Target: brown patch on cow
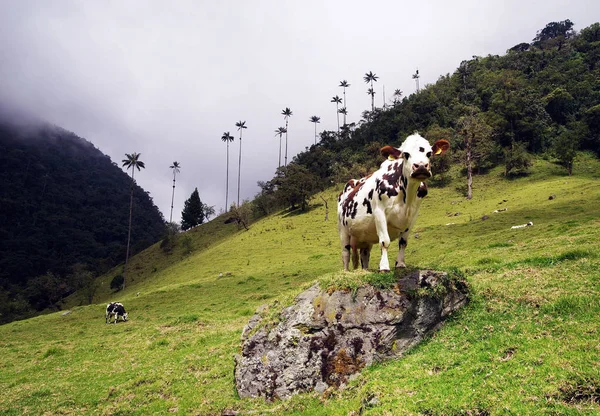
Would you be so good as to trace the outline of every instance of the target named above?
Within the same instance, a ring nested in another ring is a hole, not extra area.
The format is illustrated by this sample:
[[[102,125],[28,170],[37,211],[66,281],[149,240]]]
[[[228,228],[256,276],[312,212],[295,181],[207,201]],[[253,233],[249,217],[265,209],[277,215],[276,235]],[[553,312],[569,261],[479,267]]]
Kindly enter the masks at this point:
[[[420,198],[424,198],[428,193],[428,189],[426,184],[422,182],[419,187],[417,191],[417,197]]]

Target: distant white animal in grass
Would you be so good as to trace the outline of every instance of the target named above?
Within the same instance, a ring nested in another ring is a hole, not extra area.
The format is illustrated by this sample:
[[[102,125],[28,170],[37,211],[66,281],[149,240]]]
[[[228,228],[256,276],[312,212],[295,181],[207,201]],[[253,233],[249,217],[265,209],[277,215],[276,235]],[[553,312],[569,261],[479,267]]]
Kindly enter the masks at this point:
[[[531,226],[533,226],[533,222],[529,221],[531,222],[529,222],[525,224],[512,226],[511,229],[516,229],[523,228]]]

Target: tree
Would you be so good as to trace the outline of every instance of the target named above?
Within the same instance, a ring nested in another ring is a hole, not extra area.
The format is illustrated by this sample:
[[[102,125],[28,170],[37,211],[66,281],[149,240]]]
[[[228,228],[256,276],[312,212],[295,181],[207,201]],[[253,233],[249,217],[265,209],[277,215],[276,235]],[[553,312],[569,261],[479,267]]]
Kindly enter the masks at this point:
[[[88,304],[92,304],[96,292],[99,287],[99,285],[93,274],[88,269],[86,265],[82,263],[76,263],[71,268],[71,272],[68,277],[69,286],[74,290],[79,290],[85,298]]]
[[[210,217],[214,216],[215,214],[215,207],[213,206],[209,206],[205,204],[203,204],[203,210],[205,219],[208,221]]]
[[[342,101],[340,97],[336,95],[337,96],[332,97],[331,102],[336,104],[336,112],[338,129],[337,131],[339,136],[340,125],[339,120],[339,104],[343,102]]]
[[[198,190],[196,187],[189,199],[186,200],[184,204],[184,208],[182,212],[181,228],[185,231],[203,223],[205,218],[204,206],[201,201],[199,195]]]
[[[372,101],[372,111],[374,111],[374,98],[375,92],[373,86],[373,82],[377,82],[378,78],[375,74],[370,71],[363,77],[365,83],[369,84],[370,82],[370,89],[368,90],[368,94],[371,95]]]
[[[504,149],[505,175],[507,177],[511,175],[522,175],[527,173],[529,168],[532,164],[530,155],[527,153],[525,144],[513,141],[510,147]]]
[[[535,46],[543,46],[555,44],[558,46],[558,50],[560,50],[566,39],[571,38],[575,33],[573,29],[573,22],[568,19],[558,22],[551,22],[546,25],[545,28],[537,32],[536,36],[533,40]],[[548,42],[553,40],[555,42]]]
[[[372,102],[372,110],[371,114],[374,114],[374,96],[376,93],[374,89],[373,88],[369,88],[367,91],[367,94],[371,96]]]
[[[229,167],[229,143],[233,141],[234,137],[228,132],[224,132],[221,138],[221,140],[225,142],[227,146],[227,152],[226,173],[226,201],[225,208],[227,211],[228,203],[228,191],[229,179],[228,175]]]
[[[125,262],[123,274],[124,281],[123,282],[123,289],[125,286],[126,272],[128,260],[130,249],[131,231],[132,223],[133,201],[134,181],[134,173],[136,168],[139,172],[143,168],[145,168],[145,164],[138,158],[142,155],[135,152],[131,154],[126,154],[126,159],[122,159],[122,166],[129,170],[131,167],[131,177],[130,206],[129,224],[128,231],[128,236]]]
[[[565,126],[559,126],[557,130],[557,134],[552,143],[552,152],[562,166],[566,168],[570,177],[572,175],[573,165],[576,155],[577,150],[579,150],[581,137],[587,134],[587,126],[582,122],[572,122]]]
[[[310,197],[318,188],[319,178],[310,172],[306,167],[293,163],[288,166],[282,168],[277,172],[277,176],[274,180],[277,187],[277,196],[283,204],[289,205],[293,211],[299,205],[302,211],[306,210],[308,206],[308,201]]]
[[[346,88],[350,87],[351,83],[350,85],[346,80],[341,80],[340,83],[339,87],[342,87],[343,89],[343,107],[346,108],[347,108],[346,101]],[[347,112],[345,115],[344,113],[343,125],[346,125],[346,118]]]
[[[176,174],[180,172],[180,164],[176,161],[174,161],[172,165],[170,167],[173,171],[173,183],[172,200],[171,207],[170,218],[169,222],[172,222],[172,217],[174,201],[174,195],[176,183]]]
[[[481,114],[472,110],[471,114],[460,118],[458,124],[458,134],[463,138],[463,142],[465,153],[465,164],[467,171],[467,200],[472,199],[473,170],[473,166],[478,157],[485,152],[481,152],[479,149],[485,146],[490,142],[492,130],[490,126],[486,123]]]
[[[288,120],[293,114],[290,108],[286,107],[283,111],[282,109],[282,114],[284,117],[286,123],[285,130],[286,137],[285,156],[285,165],[287,166],[288,136]]]
[[[401,98],[403,94],[403,91],[399,89],[395,89],[393,96],[393,102],[394,106],[399,104],[401,102]]]
[[[416,83],[416,92],[418,93],[420,91],[419,84],[419,77],[420,79],[419,71],[417,68],[415,74],[413,74],[412,78],[415,79]]]
[[[284,127],[279,127],[279,128],[275,130],[275,136],[279,135],[280,142],[279,143],[279,155],[278,168],[282,167],[281,166],[281,149],[282,145],[281,143],[282,135],[285,133],[287,133],[287,129]]]
[[[344,115],[344,119],[345,119],[347,114],[347,110],[346,107],[343,107],[338,109],[338,114],[340,114]],[[345,133],[347,130],[347,126],[344,122],[344,124],[342,127],[342,133]]]
[[[237,203],[239,206],[240,190],[240,186],[241,168],[241,164],[242,142],[242,131],[248,127],[244,124],[247,122],[243,121],[237,121],[236,126],[240,132],[240,142],[239,155],[238,176],[238,186],[237,199]]]
[[[320,123],[320,117],[316,116],[312,116],[309,120],[310,122],[314,123],[315,129],[315,146],[317,143],[317,133],[316,128],[317,130],[317,124]]]

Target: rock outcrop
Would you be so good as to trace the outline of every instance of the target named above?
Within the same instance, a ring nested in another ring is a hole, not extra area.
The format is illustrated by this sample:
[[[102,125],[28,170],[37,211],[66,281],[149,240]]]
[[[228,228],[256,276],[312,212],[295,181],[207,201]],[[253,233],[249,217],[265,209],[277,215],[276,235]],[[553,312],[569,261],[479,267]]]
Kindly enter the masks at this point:
[[[390,289],[379,289],[368,284],[354,291],[346,290],[329,291],[320,289],[316,284],[296,297],[295,304],[284,309],[277,324],[269,324],[264,317],[267,308],[261,307],[245,327],[242,336],[242,354],[236,355],[235,380],[240,397],[286,398],[297,392],[323,391],[330,386],[340,387],[346,383],[352,375],[374,362],[397,356],[422,340],[428,332],[437,328],[446,317],[467,302],[467,286],[463,280],[441,272],[417,270],[400,277]]]

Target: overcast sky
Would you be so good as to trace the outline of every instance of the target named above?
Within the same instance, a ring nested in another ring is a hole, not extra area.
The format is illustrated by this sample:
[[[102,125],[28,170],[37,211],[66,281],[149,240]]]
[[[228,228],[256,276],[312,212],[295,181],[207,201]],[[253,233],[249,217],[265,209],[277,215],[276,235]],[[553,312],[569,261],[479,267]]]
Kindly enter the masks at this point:
[[[376,105],[381,106],[384,86],[387,100],[396,88],[408,95],[416,91],[412,75],[418,67],[422,86],[457,68],[458,63],[475,55],[501,54],[518,43],[530,41],[548,22],[571,19],[577,31],[600,19],[600,0],[488,1],[381,1],[319,0],[160,1],[0,0],[0,102],[23,108],[88,140],[120,165],[125,153],[139,152],[147,168],[135,177],[139,184],[148,191],[168,221],[170,212],[172,173],[169,167],[176,160],[183,166],[177,180],[173,218],[179,222],[184,201],[197,186],[203,203],[215,206],[217,212],[225,206],[226,146],[220,139],[226,130],[237,138],[230,146],[230,204],[237,196],[239,134],[234,123],[245,119],[248,129],[243,132],[241,198],[252,198],[258,191],[256,181],[271,179],[278,165],[279,140],[273,130],[285,124],[281,111],[290,106],[288,160],[314,142],[314,125],[308,121],[313,114],[322,117],[318,129],[337,129],[335,104],[329,102],[334,95],[343,95],[338,83],[345,78],[351,85],[347,92],[348,122],[358,121],[362,112],[371,106],[362,77],[370,70],[380,77],[376,87]]]

